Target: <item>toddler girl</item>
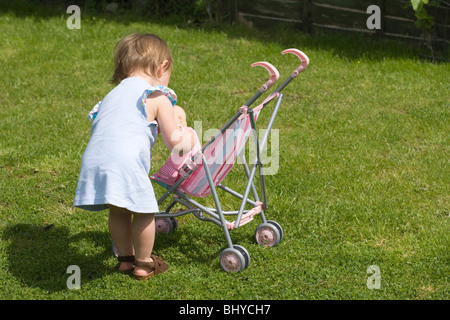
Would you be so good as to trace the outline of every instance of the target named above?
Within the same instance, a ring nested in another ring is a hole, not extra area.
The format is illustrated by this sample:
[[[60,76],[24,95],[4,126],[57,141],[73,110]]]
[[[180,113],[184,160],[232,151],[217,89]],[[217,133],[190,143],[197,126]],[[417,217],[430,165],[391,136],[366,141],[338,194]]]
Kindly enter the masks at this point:
[[[80,175],[75,195],[74,206],[91,211],[110,209],[108,227],[113,241],[119,253],[120,271],[131,273],[136,279],[147,279],[156,274],[166,272],[169,266],[159,257],[152,255],[155,234],[154,213],[159,211],[154,192],[149,177],[151,151],[159,131],[167,148],[177,154],[189,151],[193,145],[193,140],[189,130],[180,130],[179,126],[186,126],[184,111],[176,105],[176,94],[167,87],[170,79],[173,62],[170,51],[166,43],[156,35],[148,34],[133,34],[124,38],[116,45],[114,58],[115,68],[112,80],[117,86],[111,90],[89,115],[92,121],[91,136],[82,159]]]

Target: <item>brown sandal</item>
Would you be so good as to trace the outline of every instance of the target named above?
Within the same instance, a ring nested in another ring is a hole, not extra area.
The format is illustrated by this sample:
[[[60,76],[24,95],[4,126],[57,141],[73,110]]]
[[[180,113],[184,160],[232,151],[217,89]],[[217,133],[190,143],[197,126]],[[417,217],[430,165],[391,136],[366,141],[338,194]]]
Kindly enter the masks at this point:
[[[117,258],[119,262],[134,262],[135,259],[134,255],[132,256],[118,256]],[[118,271],[126,274],[130,274],[134,271],[134,267],[129,269],[124,270],[120,270]],[[119,268],[120,266],[120,264],[119,263]]]
[[[166,273],[168,269],[168,264],[161,258],[157,256],[153,255],[151,255],[151,257],[153,261],[151,262],[139,261],[135,260],[133,264],[137,267],[146,267],[150,269],[150,273],[146,275],[142,276],[140,275],[136,275],[133,271],[132,276],[137,280],[147,280],[155,275],[162,273]]]

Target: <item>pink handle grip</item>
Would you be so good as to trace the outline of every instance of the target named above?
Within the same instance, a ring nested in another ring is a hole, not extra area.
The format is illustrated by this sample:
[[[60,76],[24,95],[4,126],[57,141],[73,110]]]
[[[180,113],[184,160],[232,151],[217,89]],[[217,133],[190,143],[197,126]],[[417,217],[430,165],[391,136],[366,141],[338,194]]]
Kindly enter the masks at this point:
[[[305,70],[309,63],[309,59],[306,54],[305,54],[301,51],[297,49],[291,48],[293,49],[289,49],[282,51],[282,53],[283,55],[287,53],[291,53],[297,56],[301,61],[301,65],[294,70],[291,75],[293,79],[294,78],[296,77],[304,70]]]
[[[277,69],[271,64],[263,61],[264,62],[257,62],[252,64],[251,67],[260,66],[264,67],[270,74],[270,79],[260,88],[260,92],[262,93],[269,89],[278,79],[279,77],[279,73]]]

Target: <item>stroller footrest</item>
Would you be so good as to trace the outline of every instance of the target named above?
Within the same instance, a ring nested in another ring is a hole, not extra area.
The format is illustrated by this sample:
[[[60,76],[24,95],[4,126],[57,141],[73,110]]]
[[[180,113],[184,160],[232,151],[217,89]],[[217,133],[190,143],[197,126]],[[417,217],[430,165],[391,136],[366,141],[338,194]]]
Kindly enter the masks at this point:
[[[258,214],[262,211],[263,203],[259,202],[257,203],[259,204],[245,214],[243,215],[239,224],[239,227],[248,223],[254,219],[254,216]],[[227,225],[227,229],[234,229],[236,226],[236,221],[232,221],[234,222],[227,222],[226,225]]]

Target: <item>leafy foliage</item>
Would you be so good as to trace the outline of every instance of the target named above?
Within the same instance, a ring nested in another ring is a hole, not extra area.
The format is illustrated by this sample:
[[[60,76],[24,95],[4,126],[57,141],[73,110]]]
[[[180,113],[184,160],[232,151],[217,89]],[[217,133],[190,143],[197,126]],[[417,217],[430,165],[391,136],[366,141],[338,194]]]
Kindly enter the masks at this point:
[[[418,28],[423,28],[429,31],[434,25],[434,17],[428,14],[426,7],[429,6],[434,6],[438,7],[440,3],[440,0],[410,0],[406,7],[411,6],[415,13],[416,19],[415,23]]]

